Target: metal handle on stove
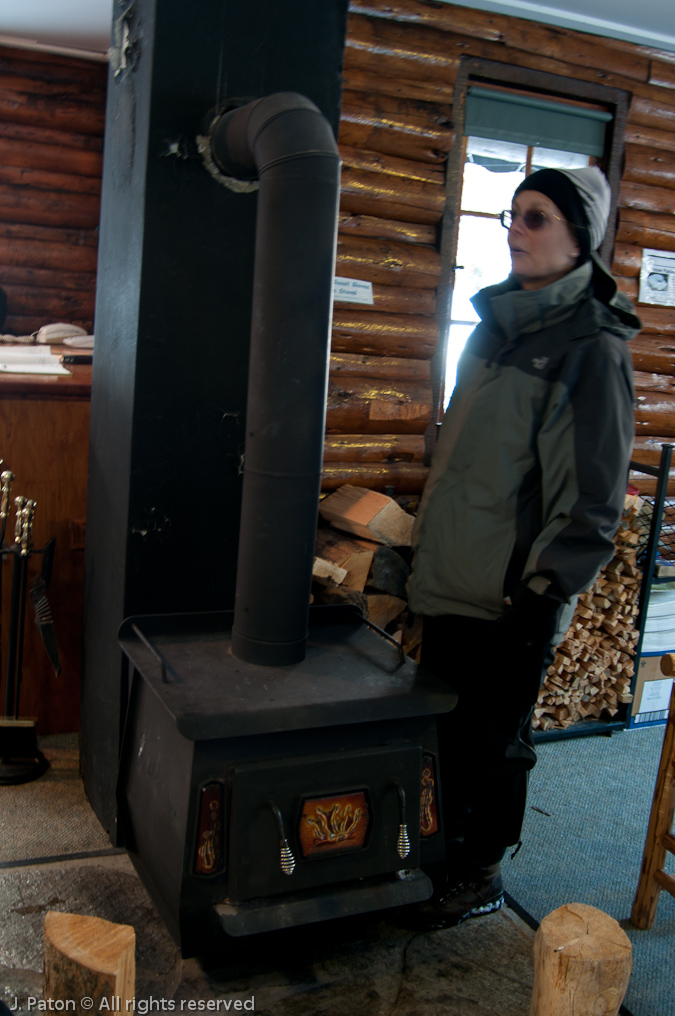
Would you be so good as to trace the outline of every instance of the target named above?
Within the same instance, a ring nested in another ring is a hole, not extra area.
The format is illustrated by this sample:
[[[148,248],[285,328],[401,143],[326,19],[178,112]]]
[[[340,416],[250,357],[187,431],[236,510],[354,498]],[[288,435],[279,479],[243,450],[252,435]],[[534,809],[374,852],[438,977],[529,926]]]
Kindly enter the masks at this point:
[[[399,665],[403,666],[405,663],[405,654],[401,644],[390,634],[367,618],[362,614],[361,616],[364,623],[371,629],[393,644],[397,648],[399,656]]]
[[[285,831],[283,819],[279,808],[276,803],[272,798],[268,798],[267,803],[271,810],[275,819],[277,825],[280,841],[280,865],[282,872],[286,875],[292,875],[295,869],[296,861],[294,856],[289,846]]]
[[[397,841],[397,851],[401,859],[405,859],[410,853],[411,847],[407,829],[406,814],[406,796],[405,791],[399,780],[395,779],[389,782],[389,787],[393,787],[398,791],[400,816],[399,831]]]

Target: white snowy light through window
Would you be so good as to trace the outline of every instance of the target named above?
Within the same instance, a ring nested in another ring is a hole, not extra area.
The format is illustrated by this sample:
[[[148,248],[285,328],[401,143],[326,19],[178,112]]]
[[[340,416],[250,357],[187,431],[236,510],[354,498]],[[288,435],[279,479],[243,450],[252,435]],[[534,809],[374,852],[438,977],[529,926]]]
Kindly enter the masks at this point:
[[[574,168],[588,165],[589,156],[541,148],[528,148],[524,145],[480,138],[468,138],[466,159],[463,176],[456,265],[461,266],[455,273],[447,351],[445,383],[445,406],[449,402],[455,383],[457,364],[466,341],[479,319],[470,300],[479,290],[502,281],[509,275],[511,268],[506,232],[501,225],[499,215],[502,210],[510,208],[514,191],[525,178],[528,164],[531,172],[544,168]]]

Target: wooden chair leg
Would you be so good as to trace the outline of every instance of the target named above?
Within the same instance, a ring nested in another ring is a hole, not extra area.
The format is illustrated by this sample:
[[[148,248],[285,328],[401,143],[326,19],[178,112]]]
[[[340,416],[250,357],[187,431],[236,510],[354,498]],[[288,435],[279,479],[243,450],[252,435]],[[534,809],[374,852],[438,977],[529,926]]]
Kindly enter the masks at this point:
[[[529,1016],[571,1016],[595,1013],[605,1016],[617,1016],[627,988],[632,966],[632,949],[630,941],[616,920],[598,909],[584,904],[574,903],[561,906],[543,919],[535,936],[534,953],[534,985]]]
[[[666,726],[663,745],[652,803],[639,880],[631,914],[631,921],[637,928],[645,930],[653,926],[660,892],[663,887],[675,897],[675,880],[663,870],[668,851],[675,853],[675,838],[671,833],[675,811],[675,683],[670,702],[669,717]]]
[[[44,999],[75,1001],[75,1012],[88,1016],[101,1010],[101,1000],[107,999],[103,1009],[133,1014],[133,1001],[135,993],[135,932],[132,926],[115,924],[99,918],[50,911],[44,917]],[[81,1006],[82,998],[90,999],[93,1004]]]

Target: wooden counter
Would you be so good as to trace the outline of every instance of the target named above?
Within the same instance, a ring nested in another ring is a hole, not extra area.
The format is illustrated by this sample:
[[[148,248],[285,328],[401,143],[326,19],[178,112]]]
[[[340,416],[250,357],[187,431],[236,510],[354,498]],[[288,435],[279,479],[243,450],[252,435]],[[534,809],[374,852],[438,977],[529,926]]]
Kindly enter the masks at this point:
[[[79,726],[80,650],[82,632],[84,521],[86,514],[86,496],[91,380],[92,366],[68,365],[71,376],[0,374],[0,456],[3,460],[2,469],[10,469],[15,475],[11,495],[11,510],[6,533],[6,543],[14,540],[14,496],[22,495],[37,501],[32,542],[40,549],[52,536],[56,541],[52,582],[48,592],[61,658],[62,674],[56,679],[34,623],[33,603],[27,599],[24,647],[23,678],[20,694],[20,715],[39,717],[38,734],[76,732]],[[2,669],[0,673],[0,713],[5,711],[6,657],[12,565],[7,559],[3,565],[2,630]],[[29,578],[41,570],[42,555],[36,554],[30,559]],[[75,352],[64,347],[51,346],[54,353]]]

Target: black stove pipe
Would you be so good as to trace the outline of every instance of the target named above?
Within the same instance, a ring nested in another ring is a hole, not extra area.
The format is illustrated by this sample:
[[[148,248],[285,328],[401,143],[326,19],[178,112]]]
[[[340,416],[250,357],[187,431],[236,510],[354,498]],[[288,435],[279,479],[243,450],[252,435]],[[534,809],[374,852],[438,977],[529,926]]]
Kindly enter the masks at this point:
[[[212,132],[211,152],[223,174],[242,180],[259,179],[244,476],[232,644],[233,654],[246,662],[274,666],[300,663],[306,655],[309,603],[323,451],[339,191],[340,159],[330,125],[312,102],[295,93],[277,93],[223,114]]]

